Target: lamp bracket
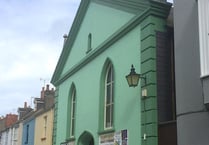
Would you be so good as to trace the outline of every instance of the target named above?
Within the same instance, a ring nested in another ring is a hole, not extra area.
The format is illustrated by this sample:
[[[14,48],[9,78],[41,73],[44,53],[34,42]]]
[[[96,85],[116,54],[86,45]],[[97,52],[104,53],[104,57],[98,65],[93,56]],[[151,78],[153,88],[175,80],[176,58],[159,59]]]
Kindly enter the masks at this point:
[[[140,74],[140,79],[143,79],[146,86],[147,82],[147,79],[145,75]]]

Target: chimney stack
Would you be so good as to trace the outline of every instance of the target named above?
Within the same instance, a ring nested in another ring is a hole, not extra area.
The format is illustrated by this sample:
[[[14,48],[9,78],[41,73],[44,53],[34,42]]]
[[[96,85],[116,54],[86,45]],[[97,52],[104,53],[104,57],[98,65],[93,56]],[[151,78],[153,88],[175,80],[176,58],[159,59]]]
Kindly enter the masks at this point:
[[[41,94],[41,99],[44,99],[44,89],[46,88],[42,87]]]
[[[46,92],[47,91],[49,91],[49,84],[47,84]]]
[[[24,102],[24,108],[27,108],[27,102]]]

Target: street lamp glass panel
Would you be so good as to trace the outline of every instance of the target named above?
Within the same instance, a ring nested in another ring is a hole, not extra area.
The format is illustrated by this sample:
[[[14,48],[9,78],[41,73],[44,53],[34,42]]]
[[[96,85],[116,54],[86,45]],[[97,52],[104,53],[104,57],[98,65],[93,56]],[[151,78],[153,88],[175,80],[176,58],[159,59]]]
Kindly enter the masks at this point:
[[[129,87],[136,87],[138,85],[139,79],[139,74],[130,74],[126,76],[126,77]]]
[[[129,74],[129,75],[126,76],[126,77],[129,87],[133,87],[137,86],[139,81],[140,75],[141,74],[137,74],[135,71],[135,69],[133,65],[131,66],[131,70]]]

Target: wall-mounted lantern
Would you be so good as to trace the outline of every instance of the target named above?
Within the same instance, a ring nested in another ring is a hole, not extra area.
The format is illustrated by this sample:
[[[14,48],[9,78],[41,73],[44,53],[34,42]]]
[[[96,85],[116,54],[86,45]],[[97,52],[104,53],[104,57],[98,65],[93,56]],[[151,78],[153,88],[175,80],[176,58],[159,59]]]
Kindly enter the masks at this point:
[[[137,74],[135,71],[135,69],[132,63],[130,74],[129,72],[128,76],[127,74],[126,77],[129,87],[136,87],[138,85],[139,79],[144,79],[145,81],[145,85],[146,83],[146,77],[142,76],[141,74]]]

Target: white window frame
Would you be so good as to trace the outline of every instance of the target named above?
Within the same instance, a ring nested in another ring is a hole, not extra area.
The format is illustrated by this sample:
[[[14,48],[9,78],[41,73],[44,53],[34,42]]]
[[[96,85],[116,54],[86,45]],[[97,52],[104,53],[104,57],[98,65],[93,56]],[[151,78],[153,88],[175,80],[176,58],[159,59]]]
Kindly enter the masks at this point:
[[[13,128],[13,144],[16,145],[18,140],[18,128]]]
[[[200,64],[201,74],[201,78],[208,76],[209,76],[209,0],[198,0],[198,12],[199,30],[199,35],[200,53]]]
[[[113,115],[114,109],[113,111],[114,103],[114,97],[113,99],[114,95],[113,93],[114,89],[113,91],[114,87],[114,79],[113,68],[111,64],[110,64],[107,69],[106,73],[105,82],[105,92],[104,107],[104,127],[105,131],[107,129],[112,129],[113,127],[113,116],[114,114]],[[107,86],[110,86],[110,94],[109,92],[110,96],[108,97],[110,97],[110,101],[111,102],[107,103]],[[107,122],[106,118],[107,114],[107,107],[110,107],[110,112],[109,116],[110,118],[110,122]],[[109,72],[110,74],[111,72],[110,76],[111,74],[111,81],[109,82],[107,82]]]

